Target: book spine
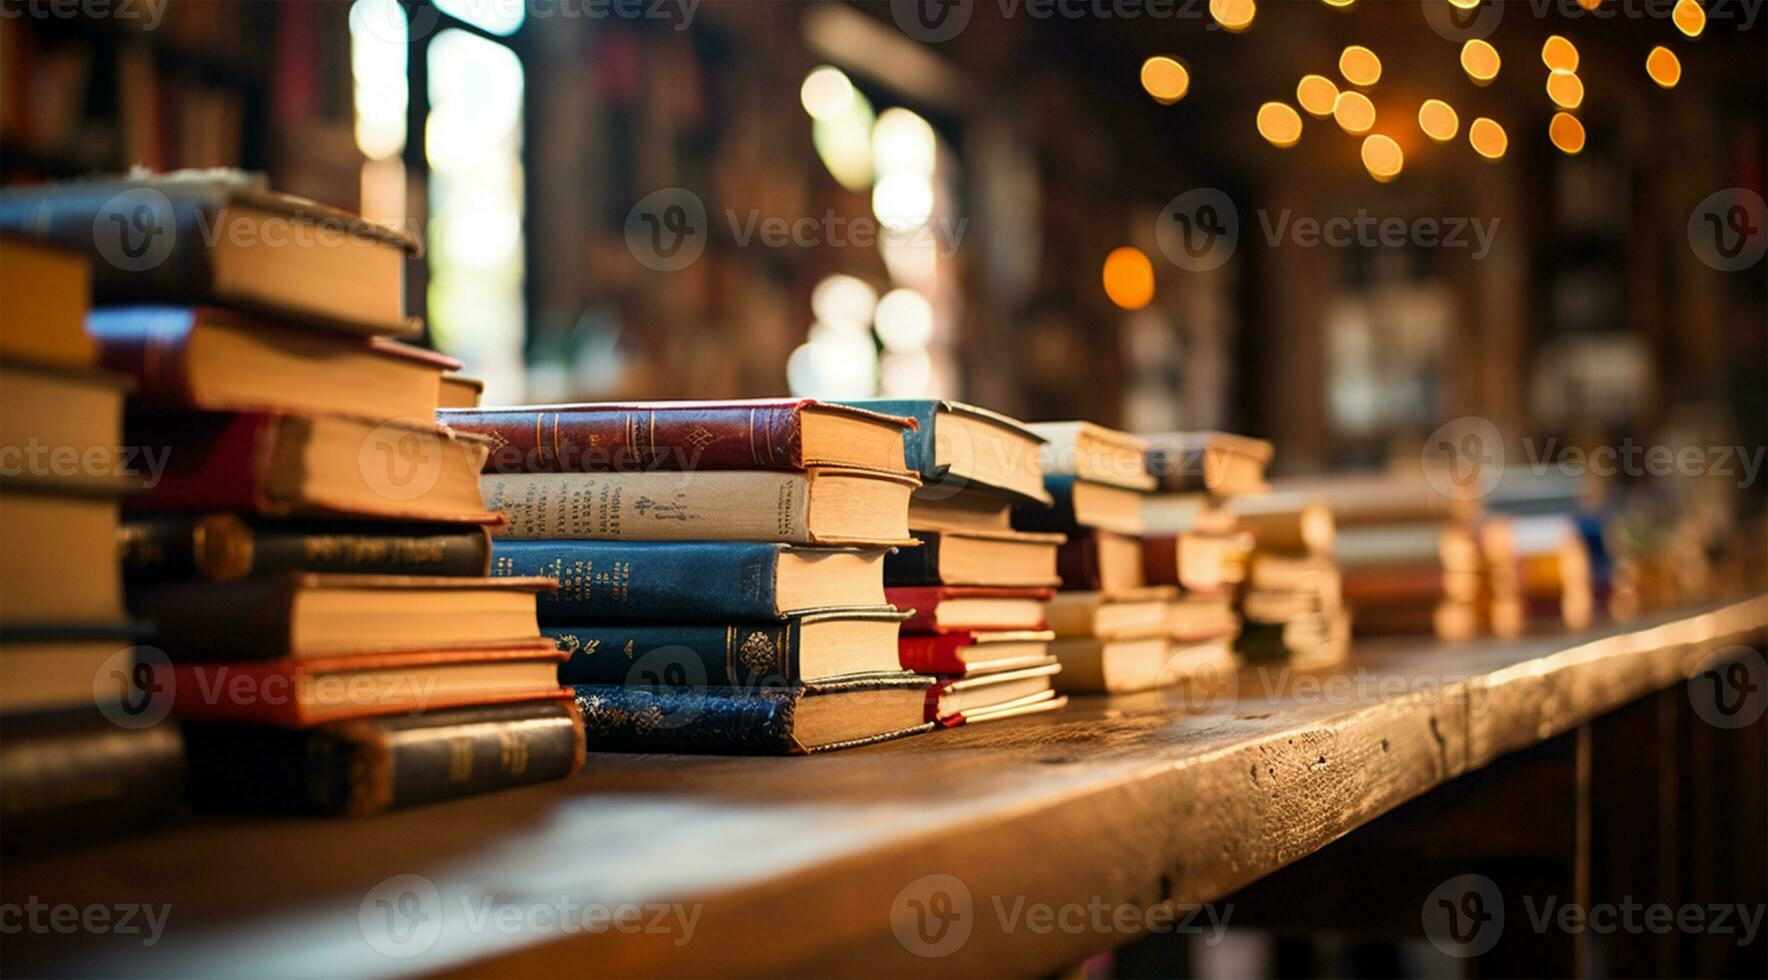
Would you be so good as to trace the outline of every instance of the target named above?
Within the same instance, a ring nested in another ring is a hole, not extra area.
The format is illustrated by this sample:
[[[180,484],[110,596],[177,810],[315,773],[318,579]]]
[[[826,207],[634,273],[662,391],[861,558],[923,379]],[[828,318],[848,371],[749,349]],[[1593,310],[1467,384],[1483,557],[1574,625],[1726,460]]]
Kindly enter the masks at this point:
[[[72,185],[57,194],[0,203],[0,228],[44,239],[91,257],[92,298],[101,303],[200,301],[209,294],[213,279],[207,244],[221,220],[204,202],[192,200],[169,201],[164,195],[142,195],[134,202],[118,201],[119,185],[101,181],[88,190]],[[115,261],[100,248],[100,241],[121,251],[126,262]],[[156,251],[160,242],[169,241],[169,252],[159,257]]]
[[[480,480],[487,508],[502,513],[508,522],[497,536],[522,540],[551,539],[763,541],[808,543],[809,478],[797,473],[747,472],[654,473],[602,474],[484,474]]]
[[[141,493],[132,495],[123,502],[125,511],[146,513],[206,510],[261,510],[265,505],[264,483],[274,451],[276,418],[262,414],[160,413],[129,413],[125,416],[125,445],[162,457],[164,469],[157,482],[150,482]]]
[[[1144,578],[1148,585],[1180,585],[1179,568],[1179,551],[1181,543],[1178,535],[1166,534],[1162,535],[1145,535],[1142,539],[1142,549]]]
[[[801,754],[805,751],[793,734],[795,710],[802,691],[792,688],[754,691],[711,688],[680,690],[599,685],[576,686],[576,702],[584,717],[586,747],[591,751],[763,755]]]
[[[1018,530],[1039,532],[1072,533],[1083,530],[1077,522],[1073,504],[1073,489],[1075,478],[1064,474],[1045,473],[1045,486],[1052,499],[1052,504],[1048,507],[1032,503],[1019,503],[1014,506],[1012,514],[1012,526]]]
[[[449,411],[442,418],[456,430],[492,437],[499,445],[485,462],[484,473],[695,471],[700,470],[802,470],[802,406],[759,407],[686,405],[675,408],[584,407],[558,411]]]
[[[582,717],[575,705],[561,700],[454,709],[418,716],[405,715],[339,722],[307,730],[281,730],[258,726],[188,725],[189,795],[203,809],[366,814],[567,777],[581,769],[585,758]]]
[[[558,592],[539,596],[538,612],[542,622],[641,622],[645,621],[758,622],[781,619],[776,602],[776,575],[781,547],[770,543],[740,542],[631,542],[498,540],[492,547],[492,576],[545,576],[560,581]]]
[[[136,585],[194,580],[227,581],[294,571],[402,575],[475,577],[487,574],[490,549],[489,533],[483,528],[442,525],[373,526],[360,530],[341,524],[329,529],[256,528],[230,513],[202,516],[130,521],[121,530],[122,561],[126,580]]]
[[[96,309],[87,315],[87,330],[99,343],[99,360],[102,367],[135,379],[140,395],[150,401],[172,404],[191,404],[194,398],[188,371],[188,345],[195,318],[194,310],[177,307],[121,307]]]
[[[1099,560],[1097,535],[1089,531],[1072,535],[1067,542],[1059,546],[1057,559],[1058,573],[1064,590],[1098,590],[1102,588],[1102,577]]]
[[[944,591],[937,587],[887,588],[886,598],[889,603],[901,610],[911,612],[911,618],[905,621],[901,628],[903,633],[928,633],[937,631],[938,608]]]
[[[973,642],[974,637],[966,632],[940,635],[904,635],[899,638],[899,653],[900,665],[903,669],[930,675],[964,675],[967,671],[967,666],[958,653]]]
[[[913,534],[920,543],[918,548],[900,548],[886,554],[884,571],[886,585],[890,587],[905,586],[936,586],[940,584],[939,567],[939,550],[941,538],[938,533],[917,532]]]
[[[747,689],[796,682],[799,678],[799,623],[790,622],[713,625],[663,624],[640,625],[548,626],[541,630],[570,656],[559,668],[560,684],[631,685],[688,688],[712,685]]]
[[[6,830],[0,837],[0,850],[9,855],[33,854],[129,832],[164,820],[182,808],[184,764],[180,729],[170,722],[138,730],[122,729],[92,710],[0,716],[0,819]]]

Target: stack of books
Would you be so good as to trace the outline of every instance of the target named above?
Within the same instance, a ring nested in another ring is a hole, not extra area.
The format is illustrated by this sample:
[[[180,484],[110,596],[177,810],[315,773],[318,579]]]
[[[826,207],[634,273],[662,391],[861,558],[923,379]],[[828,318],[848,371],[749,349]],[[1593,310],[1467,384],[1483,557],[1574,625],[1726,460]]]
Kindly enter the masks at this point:
[[[1266,495],[1236,498],[1229,506],[1256,541],[1240,605],[1245,621],[1239,648],[1246,660],[1258,662],[1286,661],[1308,669],[1339,663],[1348,652],[1351,620],[1344,603],[1341,575],[1334,557],[1337,533],[1332,510],[1303,491],[1274,490]]]
[[[566,775],[582,764],[581,720],[556,682],[557,652],[538,632],[534,595],[553,584],[545,580],[494,581],[487,576],[489,513],[479,497],[477,474],[488,447],[434,422],[443,375],[458,363],[390,340],[420,329],[404,312],[404,267],[415,242],[406,235],[270,189],[259,179],[232,172],[203,172],[12,191],[0,198],[0,228],[91,251],[97,304],[85,320],[101,364],[135,383],[122,438],[145,471],[144,490],[126,500],[121,536],[128,603],[154,627],[153,646],[130,667],[184,727],[189,798],[203,807],[362,813]],[[121,243],[103,233],[121,201],[130,201],[135,225],[117,222]]]
[[[900,642],[901,666],[937,678],[929,694],[930,717],[944,728],[1055,710],[1065,703],[1053,684],[1062,667],[1051,652],[1046,606],[1058,581],[1056,563],[1062,536],[1013,530],[1011,515],[1015,505],[1042,510],[1051,505],[1038,455],[1044,440],[1016,419],[960,402],[942,400],[862,401],[865,407],[915,418],[918,427],[906,436],[907,461],[923,482],[910,499],[908,521],[919,548],[901,550],[886,559],[887,596],[894,605],[911,613]]]
[[[126,382],[97,368],[97,347],[83,331],[91,278],[84,256],[9,236],[0,238],[0,450],[8,463],[0,480],[0,718],[0,843],[7,853],[27,853],[134,829],[171,814],[181,806],[182,750],[178,729],[130,695],[134,632],[126,614],[116,554],[119,499],[140,484],[119,452]]]
[[[1503,584],[1492,592],[1513,597],[1522,619],[1558,624],[1573,629],[1585,629],[1593,619],[1596,603],[1591,554],[1582,531],[1572,514],[1508,514],[1489,517],[1479,527],[1479,541],[1490,581]],[[1514,624],[1494,623],[1499,635],[1515,635],[1523,628]]]
[[[451,428],[484,436],[494,444],[480,477],[487,503],[507,518],[493,546],[493,575],[555,577],[560,589],[540,602],[545,633],[568,658],[558,669],[559,681],[574,688],[592,750],[795,755],[860,745],[930,730],[927,678],[901,669],[897,639],[904,614],[887,603],[882,580],[888,549],[915,545],[908,529],[909,496],[919,481],[906,465],[904,434],[913,419],[812,400],[782,400],[592,404],[446,410],[440,416]]]

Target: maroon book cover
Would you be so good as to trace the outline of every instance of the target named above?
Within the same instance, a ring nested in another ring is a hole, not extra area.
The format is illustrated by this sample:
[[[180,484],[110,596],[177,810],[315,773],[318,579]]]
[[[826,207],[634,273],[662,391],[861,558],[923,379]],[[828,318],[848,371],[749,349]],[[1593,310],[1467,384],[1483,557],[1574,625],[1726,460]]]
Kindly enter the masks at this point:
[[[611,403],[442,410],[437,417],[452,429],[491,437],[494,447],[483,468],[486,473],[619,471],[624,470],[800,470],[823,461],[804,457],[802,438],[804,415],[810,411],[887,421],[906,429],[916,428],[914,420],[808,399],[770,399],[762,400]]]
[[[1179,535],[1175,534],[1147,535],[1142,537],[1144,577],[1148,585],[1180,585],[1179,574]]]
[[[941,602],[948,599],[978,598],[1027,599],[1046,603],[1055,596],[1053,590],[1042,588],[975,587],[969,586],[916,586],[912,587],[890,587],[886,589],[886,601],[900,609],[912,613],[911,618],[902,624],[901,631],[905,634],[918,633],[969,632],[962,629],[941,629],[936,622],[938,608]],[[1040,623],[1035,628],[1044,628]]]

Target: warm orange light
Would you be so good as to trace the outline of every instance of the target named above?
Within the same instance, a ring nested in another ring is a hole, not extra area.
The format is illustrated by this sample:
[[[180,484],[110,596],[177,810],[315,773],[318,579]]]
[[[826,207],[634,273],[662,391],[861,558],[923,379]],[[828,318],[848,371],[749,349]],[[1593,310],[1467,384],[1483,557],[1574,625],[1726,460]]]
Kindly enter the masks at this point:
[[[1368,132],[1374,125],[1376,117],[1375,109],[1371,101],[1360,93],[1352,91],[1341,93],[1335,103],[1334,118],[1345,131],[1354,135],[1361,135]]]
[[[1339,61],[1339,69],[1342,75],[1353,84],[1361,86],[1370,86],[1375,84],[1381,76],[1382,68],[1380,60],[1369,48],[1359,45],[1351,45],[1342,50]]]
[[[1573,72],[1556,69],[1550,73],[1546,86],[1547,94],[1554,103],[1564,109],[1577,109],[1584,99],[1584,87],[1578,76]]]
[[[1475,83],[1483,86],[1489,83],[1498,75],[1501,65],[1501,60],[1495,48],[1483,39],[1471,39],[1464,44],[1459,59],[1465,72]]]
[[[1707,21],[1707,17],[1701,5],[1695,0],[1679,0],[1672,13],[1672,21],[1683,34],[1691,38],[1699,36],[1703,31]]]
[[[1552,35],[1544,43],[1541,54],[1544,64],[1551,70],[1577,71],[1580,60],[1580,55],[1576,47],[1565,37],[1558,35]]]
[[[1478,6],[1480,0],[1449,0],[1450,5],[1465,10],[1472,10]]]
[[[1158,102],[1170,105],[1184,98],[1188,91],[1190,80],[1189,71],[1182,62],[1170,56],[1160,55],[1148,59],[1143,63],[1140,74],[1140,81],[1145,90]]]
[[[1357,0],[1322,0],[1325,4],[1331,7],[1339,9],[1347,9],[1354,5]]]
[[[1583,150],[1586,140],[1585,128],[1577,118],[1566,112],[1558,112],[1551,121],[1549,128],[1550,139],[1557,148],[1569,155],[1575,155]]]
[[[1682,67],[1678,58],[1673,52],[1662,46],[1656,46],[1649,54],[1646,61],[1646,70],[1651,79],[1662,88],[1669,89],[1673,88],[1679,83],[1682,73]]]
[[[1388,136],[1379,134],[1367,136],[1363,142],[1361,150],[1362,161],[1370,174],[1378,180],[1385,182],[1397,176],[1403,168],[1403,154],[1397,142]]]
[[[1593,11],[1600,6],[1603,0],[1578,0],[1579,6],[1587,11]]]
[[[1421,104],[1418,115],[1418,120],[1420,127],[1428,137],[1437,142],[1446,142],[1453,139],[1459,130],[1459,117],[1451,105],[1439,99],[1428,99]]]
[[[1213,18],[1222,28],[1231,32],[1242,32],[1251,26],[1256,16],[1257,10],[1255,0],[1210,0],[1209,10]]]
[[[1107,296],[1116,305],[1127,310],[1139,309],[1151,302],[1155,291],[1154,270],[1148,256],[1134,247],[1124,246],[1113,250],[1107,257],[1103,266],[1102,281]]]
[[[1287,104],[1278,102],[1265,102],[1258,110],[1256,123],[1259,134],[1278,148],[1287,148],[1296,144],[1301,136],[1303,123],[1299,114]]]
[[[1487,117],[1480,117],[1475,119],[1469,128],[1469,141],[1476,153],[1490,160],[1501,159],[1507,151],[1508,141],[1507,135],[1501,125]]]
[[[1297,101],[1303,109],[1313,116],[1324,118],[1332,115],[1339,91],[1335,83],[1322,75],[1310,74],[1302,77],[1298,83],[1296,93]]]

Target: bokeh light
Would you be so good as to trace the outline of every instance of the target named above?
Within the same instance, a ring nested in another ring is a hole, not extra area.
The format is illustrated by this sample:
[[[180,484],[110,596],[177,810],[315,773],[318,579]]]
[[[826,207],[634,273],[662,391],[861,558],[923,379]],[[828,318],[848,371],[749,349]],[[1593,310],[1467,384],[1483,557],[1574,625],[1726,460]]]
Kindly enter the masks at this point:
[[[1359,45],[1351,45],[1342,50],[1339,61],[1340,74],[1353,84],[1361,86],[1372,86],[1381,78],[1382,67],[1380,60],[1369,48]]]
[[[1558,106],[1565,109],[1576,109],[1581,105],[1584,97],[1584,87],[1579,77],[1573,72],[1555,69],[1550,73],[1546,86],[1547,95]]]
[[[833,120],[847,111],[855,91],[850,79],[838,68],[825,65],[814,69],[807,74],[801,86],[800,96],[803,107],[812,118],[819,120]]]
[[[1679,82],[1682,74],[1681,63],[1676,55],[1666,47],[1656,46],[1649,54],[1646,61],[1647,75],[1659,86],[1666,89],[1674,88]]]
[[[934,312],[928,299],[916,290],[900,288],[887,293],[877,304],[875,328],[881,342],[888,351],[910,353],[924,350],[934,336]]]
[[[1495,48],[1485,40],[1475,38],[1464,43],[1460,56],[1460,62],[1465,72],[1475,83],[1483,86],[1490,83],[1499,73],[1501,66],[1501,59]]]
[[[1299,80],[1296,92],[1297,100],[1303,110],[1318,118],[1325,118],[1332,115],[1339,91],[1335,83],[1324,76],[1316,74],[1307,74]]]
[[[1375,124],[1376,112],[1372,102],[1359,92],[1342,92],[1336,101],[1334,109],[1334,118],[1342,129],[1353,135],[1361,135],[1368,132]]]
[[[1303,122],[1295,109],[1282,102],[1265,102],[1259,109],[1257,115],[1257,128],[1262,137],[1279,148],[1287,148],[1296,144],[1301,137]]]
[[[1672,21],[1683,34],[1691,38],[1700,36],[1706,26],[1707,16],[1701,5],[1695,0],[1679,0],[1672,13]]]
[[[1257,6],[1254,0],[1210,0],[1209,10],[1213,18],[1222,28],[1231,32],[1244,31],[1252,25],[1257,13]]]
[[[1543,63],[1551,70],[1576,71],[1580,62],[1580,54],[1576,47],[1566,38],[1560,35],[1552,35],[1544,42],[1541,54]]]
[[[871,285],[856,277],[844,274],[834,274],[823,279],[813,289],[810,300],[812,312],[819,322],[856,326],[862,330],[870,325],[878,300],[877,292]]]
[[[1468,130],[1470,144],[1477,154],[1489,160],[1499,160],[1507,153],[1508,137],[1502,126],[1490,118],[1480,117],[1474,120]]]
[[[1361,147],[1361,158],[1368,172],[1377,180],[1385,182],[1391,180],[1399,174],[1403,168],[1403,153],[1397,142],[1389,136],[1378,134],[1367,136]]]
[[[1102,275],[1103,285],[1108,298],[1116,305],[1127,310],[1141,309],[1153,299],[1155,287],[1152,263],[1145,253],[1133,247],[1123,246],[1112,251],[1105,260]]]
[[[1189,90],[1190,74],[1184,63],[1173,57],[1161,55],[1149,58],[1143,63],[1140,73],[1141,84],[1151,97],[1160,103],[1170,105],[1183,99]]]
[[[1555,114],[1549,125],[1549,136],[1555,147],[1570,155],[1575,155],[1583,150],[1586,140],[1585,129],[1580,121],[1574,116],[1566,112],[1560,112]]]
[[[1459,122],[1457,112],[1445,101],[1433,98],[1425,100],[1420,106],[1418,120],[1421,130],[1434,141],[1445,142],[1452,140],[1459,130]]]

